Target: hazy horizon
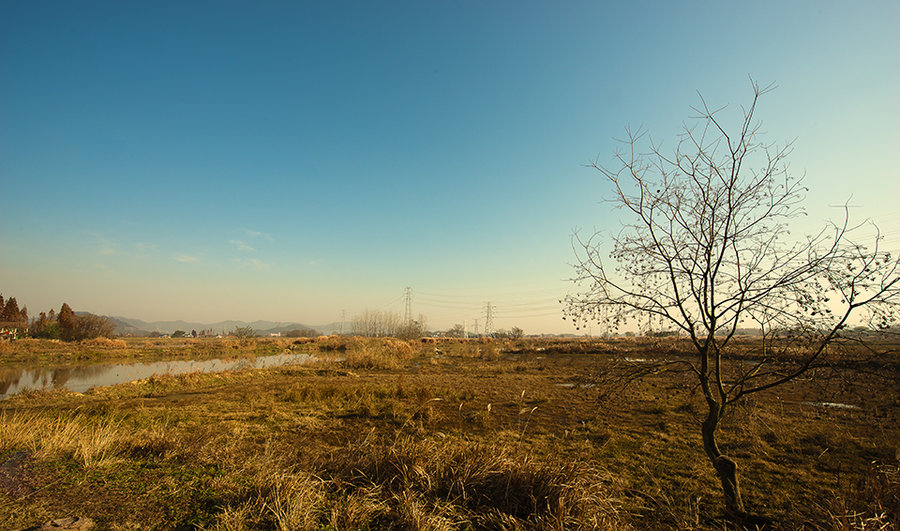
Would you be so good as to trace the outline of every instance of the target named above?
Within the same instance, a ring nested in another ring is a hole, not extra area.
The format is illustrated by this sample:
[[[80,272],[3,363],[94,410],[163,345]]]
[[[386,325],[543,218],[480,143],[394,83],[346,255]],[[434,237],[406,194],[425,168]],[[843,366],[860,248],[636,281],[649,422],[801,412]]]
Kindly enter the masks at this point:
[[[900,249],[900,179],[896,163],[900,134],[900,50],[896,35],[900,4],[895,2],[625,3],[456,2],[212,3],[50,2],[0,3],[0,190],[0,294],[15,297],[33,316],[67,302],[77,311],[155,321],[271,320],[319,325],[347,320],[366,309],[404,313],[404,288],[412,287],[412,314],[436,329],[484,321],[486,304],[494,306],[494,329],[518,326],[528,333],[581,333],[562,319],[560,300],[570,291],[573,230],[618,232],[621,213],[604,201],[609,188],[587,162],[611,163],[625,126],[642,126],[669,148],[701,93],[713,108],[725,105],[728,126],[752,96],[749,78],[779,87],[762,98],[757,112],[770,142],[794,141],[792,173],[806,176],[808,217],[797,221],[797,233],[814,231],[849,203],[851,216],[878,222],[888,248]]]

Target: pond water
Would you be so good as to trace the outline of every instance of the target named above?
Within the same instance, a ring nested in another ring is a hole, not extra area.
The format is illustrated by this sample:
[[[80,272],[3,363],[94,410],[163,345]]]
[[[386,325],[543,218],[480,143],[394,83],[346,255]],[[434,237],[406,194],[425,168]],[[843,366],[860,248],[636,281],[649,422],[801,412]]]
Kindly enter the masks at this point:
[[[111,364],[23,369],[0,368],[0,400],[28,390],[47,390],[64,388],[74,392],[84,392],[93,387],[118,384],[150,377],[156,375],[174,375],[198,372],[217,372],[300,364],[308,364],[320,359],[308,354],[286,354],[247,358],[164,361],[145,363]]]
[[[801,402],[801,404],[809,406],[829,408],[844,409],[860,409],[860,407],[855,405],[842,403],[832,402]]]
[[[593,383],[577,383],[568,382],[564,383],[556,383],[555,386],[565,388],[574,388],[589,389],[593,388],[597,385]]]

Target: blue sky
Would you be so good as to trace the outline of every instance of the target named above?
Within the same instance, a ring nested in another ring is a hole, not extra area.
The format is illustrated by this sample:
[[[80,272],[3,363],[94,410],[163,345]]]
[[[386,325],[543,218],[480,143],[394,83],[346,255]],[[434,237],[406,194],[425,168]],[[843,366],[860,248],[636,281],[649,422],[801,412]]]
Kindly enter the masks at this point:
[[[658,139],[672,139],[702,93],[709,102],[737,111],[751,96],[748,77],[779,86],[760,103],[759,114],[771,141],[795,140],[792,171],[806,176],[810,228],[841,212],[831,206],[850,201],[854,216],[875,218],[893,247],[900,247],[898,152],[900,144],[900,38],[900,4],[896,2],[426,2],[7,2],[0,3],[0,278],[0,290],[37,312],[68,302],[74,309],[151,320],[263,319],[323,324],[369,309],[403,312],[403,288],[413,289],[413,313],[424,314],[434,329],[482,318],[486,301],[496,306],[495,328],[519,326],[529,332],[569,332],[556,301],[570,289],[571,235],[575,228],[616,230],[619,213],[602,201],[609,189],[586,162],[610,162],[625,125],[643,125]]]

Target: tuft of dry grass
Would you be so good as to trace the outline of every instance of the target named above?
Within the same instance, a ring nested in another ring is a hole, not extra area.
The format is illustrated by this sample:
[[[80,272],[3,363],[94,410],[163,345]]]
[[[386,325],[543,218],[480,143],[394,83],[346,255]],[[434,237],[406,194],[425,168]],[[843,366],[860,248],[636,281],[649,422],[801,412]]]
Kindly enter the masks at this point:
[[[389,352],[378,349],[371,349],[364,346],[359,350],[349,351],[341,363],[345,367],[352,369],[365,369],[369,370],[376,369],[397,369],[401,367],[401,360],[396,356]]]
[[[93,418],[80,414],[53,418],[38,414],[2,412],[0,416],[0,453],[11,450],[26,449],[38,457],[50,459],[64,457],[72,458],[86,468],[102,466],[113,462],[127,439],[118,422],[109,418]]]
[[[836,531],[865,530],[881,530],[900,529],[900,467],[896,464],[889,465],[873,463],[868,472],[848,488],[848,492],[831,500],[826,509],[831,518],[832,528]]]
[[[336,479],[359,488],[379,488],[392,494],[393,513],[402,525],[425,525],[417,528],[444,528],[450,525],[493,527],[498,524],[537,529],[618,529],[616,503],[611,500],[606,488],[612,481],[597,469],[560,461],[540,461],[526,454],[515,454],[506,446],[472,444],[456,440],[439,442],[402,437],[390,445],[377,445],[349,448],[345,456],[325,465]]]
[[[322,512],[325,499],[325,493],[322,487],[322,481],[308,474],[277,474],[269,476],[270,484],[268,494],[263,502],[264,509],[272,515],[279,531],[290,531],[298,529],[311,529],[317,527]]]
[[[79,344],[90,347],[102,347],[118,349],[124,349],[128,346],[125,340],[119,339],[112,339],[104,337],[91,338],[93,339],[82,340]]]
[[[392,338],[353,338],[342,342],[330,338],[325,342],[319,345],[319,349],[336,350],[345,352],[342,362],[343,366],[350,369],[387,370],[398,369],[405,366],[422,345]]]

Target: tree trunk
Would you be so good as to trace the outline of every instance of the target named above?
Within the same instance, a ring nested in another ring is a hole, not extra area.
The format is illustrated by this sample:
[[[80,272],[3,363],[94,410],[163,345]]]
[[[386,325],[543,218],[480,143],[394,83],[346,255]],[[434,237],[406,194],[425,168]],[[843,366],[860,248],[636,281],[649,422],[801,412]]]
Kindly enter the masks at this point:
[[[734,518],[743,519],[747,516],[742,499],[737,478],[737,467],[733,460],[721,454],[716,442],[716,432],[718,421],[718,405],[710,404],[709,415],[702,425],[702,432],[704,449],[713,466],[722,485],[727,515]]]

